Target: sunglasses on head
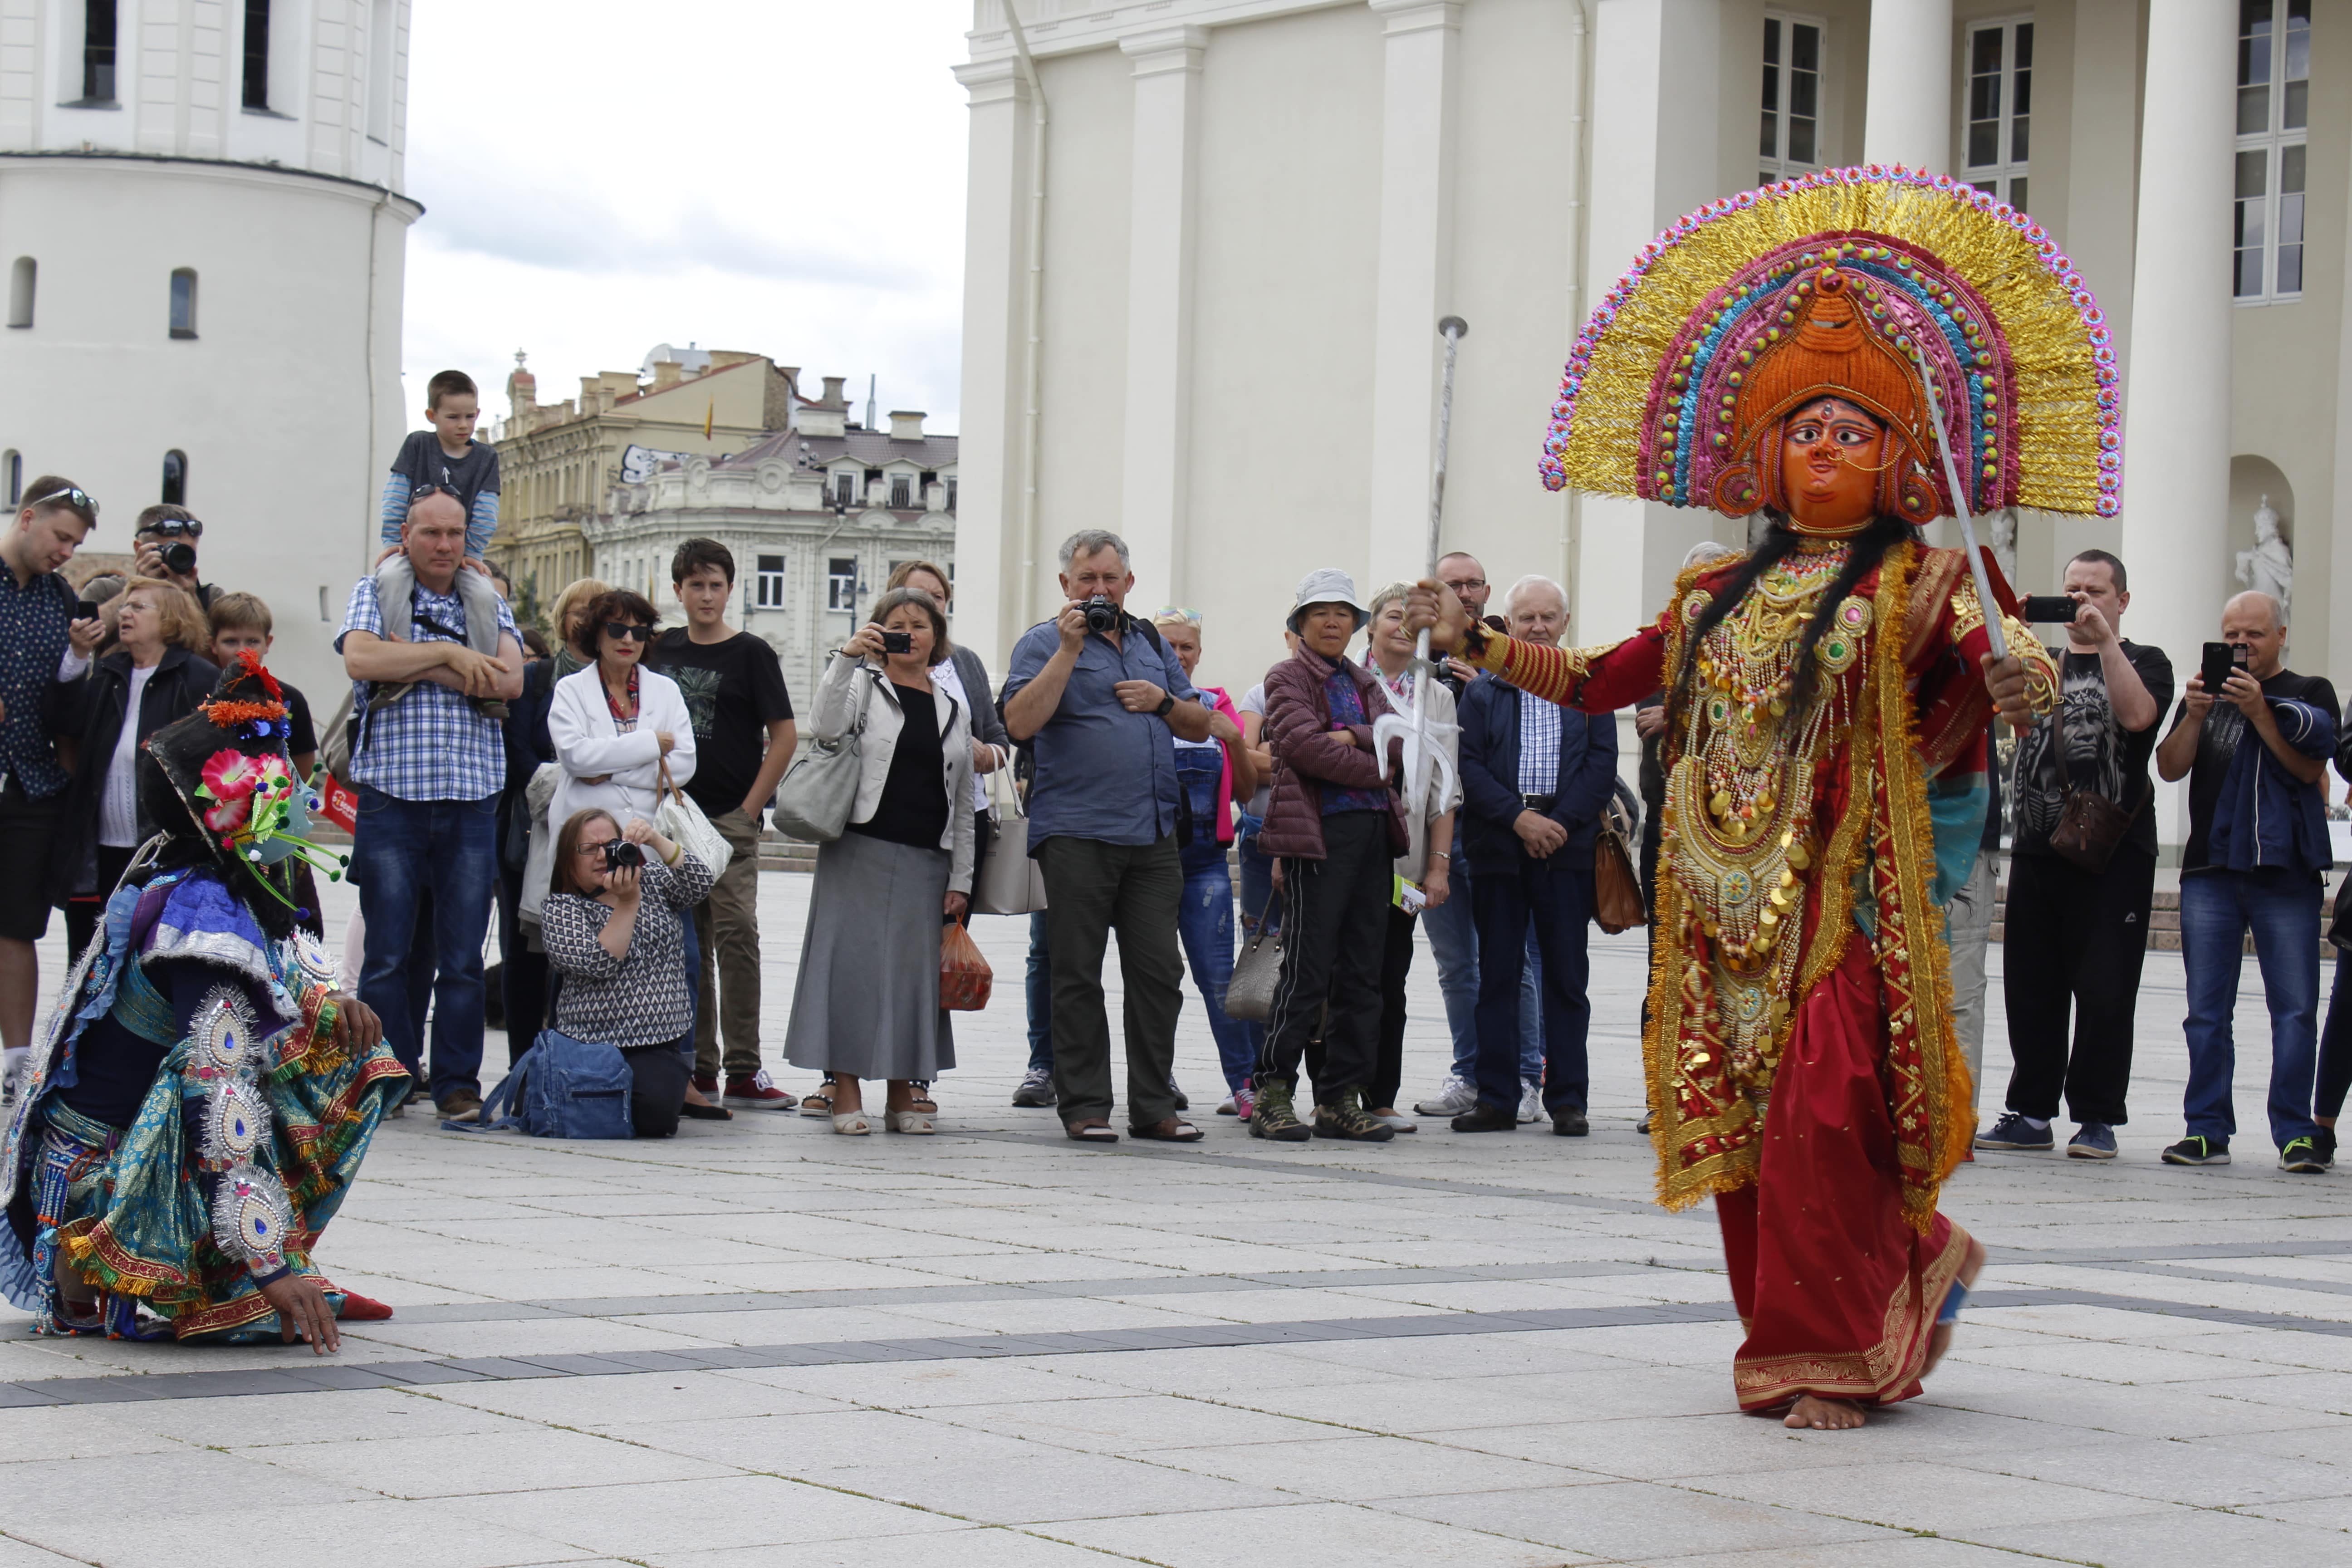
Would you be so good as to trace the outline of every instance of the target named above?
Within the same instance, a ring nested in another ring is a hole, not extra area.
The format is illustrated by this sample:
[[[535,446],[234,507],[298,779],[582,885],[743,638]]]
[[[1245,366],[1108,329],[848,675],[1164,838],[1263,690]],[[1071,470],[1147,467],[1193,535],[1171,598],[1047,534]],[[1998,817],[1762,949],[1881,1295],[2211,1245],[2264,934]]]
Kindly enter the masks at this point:
[[[617,640],[648,641],[654,634],[654,628],[648,626],[613,622],[606,622],[603,629],[604,634]]]
[[[95,510],[97,505],[93,498],[79,487],[67,487],[23,503],[27,510],[53,504],[62,503],[79,509]]]
[[[165,519],[153,521],[140,529],[138,537],[150,537],[174,538],[179,537],[200,538],[205,531],[205,524],[199,520]]]

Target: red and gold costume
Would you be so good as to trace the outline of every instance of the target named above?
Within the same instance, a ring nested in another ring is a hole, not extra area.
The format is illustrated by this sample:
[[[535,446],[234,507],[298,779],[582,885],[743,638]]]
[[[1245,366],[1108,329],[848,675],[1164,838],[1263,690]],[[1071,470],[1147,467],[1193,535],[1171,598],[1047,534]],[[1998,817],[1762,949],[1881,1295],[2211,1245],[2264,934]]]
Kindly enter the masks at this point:
[[[1969,563],[1906,533],[1840,594],[1809,655],[1801,642],[1857,545],[1839,537],[1801,537],[1711,627],[1699,625],[1747,563],[1739,557],[1686,571],[1656,621],[1614,647],[1559,650],[1472,631],[1465,658],[1528,691],[1590,711],[1615,710],[1664,687],[1671,695],[1661,759],[1667,772],[1645,1057],[1661,1202],[1675,1209],[1714,1195],[1746,1340],[1734,1365],[1739,1404],[1759,1409],[1804,1394],[1881,1404],[1916,1395],[1936,1319],[1969,1246],[1937,1199],[1974,1134],[1968,1071],[1954,1037],[1942,910],[1980,837],[1991,701],[1979,661],[1992,647]],[[1952,511],[1928,398],[1940,401],[1972,511],[2010,505],[2104,514],[2115,502],[2112,359],[2087,290],[2031,221],[1961,186],[1902,171],[1834,171],[1712,205],[1664,234],[1594,314],[1570,363],[1545,458],[1546,480],[1742,515],[1766,507],[1788,528],[1782,430],[1801,405],[1834,396],[1882,426],[1876,512],[1913,526]],[[1994,572],[1989,577],[2037,712],[2055,699],[2054,671]],[[1790,701],[1803,658],[1815,661],[1810,701]]]

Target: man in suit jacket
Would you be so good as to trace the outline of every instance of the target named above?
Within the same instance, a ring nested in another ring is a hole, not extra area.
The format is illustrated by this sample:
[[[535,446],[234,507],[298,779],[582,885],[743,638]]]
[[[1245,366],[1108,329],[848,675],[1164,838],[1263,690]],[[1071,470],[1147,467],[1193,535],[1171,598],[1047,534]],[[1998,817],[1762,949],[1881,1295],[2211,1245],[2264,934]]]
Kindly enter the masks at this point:
[[[1616,781],[1616,729],[1613,716],[1571,711],[1484,676],[1467,687],[1460,703],[1463,846],[1470,860],[1472,898],[1480,956],[1476,1105],[1451,1121],[1456,1132],[1512,1131],[1517,1124],[1521,1031],[1518,998],[1528,930],[1532,923],[1542,963],[1543,1102],[1557,1135],[1581,1136],[1588,1132],[1589,926],[1593,909],[1593,863],[1596,826]],[[1547,578],[1529,576],[1514,584],[1505,602],[1512,636],[1558,645],[1569,620],[1563,589]]]

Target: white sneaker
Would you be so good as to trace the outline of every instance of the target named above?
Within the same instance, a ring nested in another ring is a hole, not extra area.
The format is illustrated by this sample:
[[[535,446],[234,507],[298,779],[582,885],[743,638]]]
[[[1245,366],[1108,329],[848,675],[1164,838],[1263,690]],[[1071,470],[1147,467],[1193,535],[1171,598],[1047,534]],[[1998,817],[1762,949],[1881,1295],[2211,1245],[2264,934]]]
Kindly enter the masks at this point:
[[[1524,1079],[1522,1096],[1517,1113],[1517,1120],[1522,1124],[1530,1124],[1546,1119],[1540,1082]]]
[[[1399,1114],[1392,1113],[1385,1116],[1375,1116],[1374,1120],[1391,1129],[1395,1133],[1402,1134],[1416,1133],[1418,1130],[1417,1123],[1409,1118]]]
[[[1477,1103],[1477,1093],[1475,1084],[1457,1075],[1449,1077],[1436,1097],[1415,1104],[1414,1110],[1417,1114],[1432,1117],[1449,1117],[1465,1113]]]

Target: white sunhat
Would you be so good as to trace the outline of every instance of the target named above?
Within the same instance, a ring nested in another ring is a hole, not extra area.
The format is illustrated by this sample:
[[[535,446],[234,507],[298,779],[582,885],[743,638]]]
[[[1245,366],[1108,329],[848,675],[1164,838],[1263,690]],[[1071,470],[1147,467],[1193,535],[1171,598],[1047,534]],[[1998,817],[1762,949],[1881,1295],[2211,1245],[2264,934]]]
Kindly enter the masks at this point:
[[[1369,610],[1358,597],[1352,577],[1344,571],[1335,568],[1323,568],[1310,573],[1300,582],[1287,625],[1292,633],[1298,631],[1302,612],[1311,605],[1321,604],[1344,604],[1355,611],[1355,628],[1360,630],[1369,617]]]

